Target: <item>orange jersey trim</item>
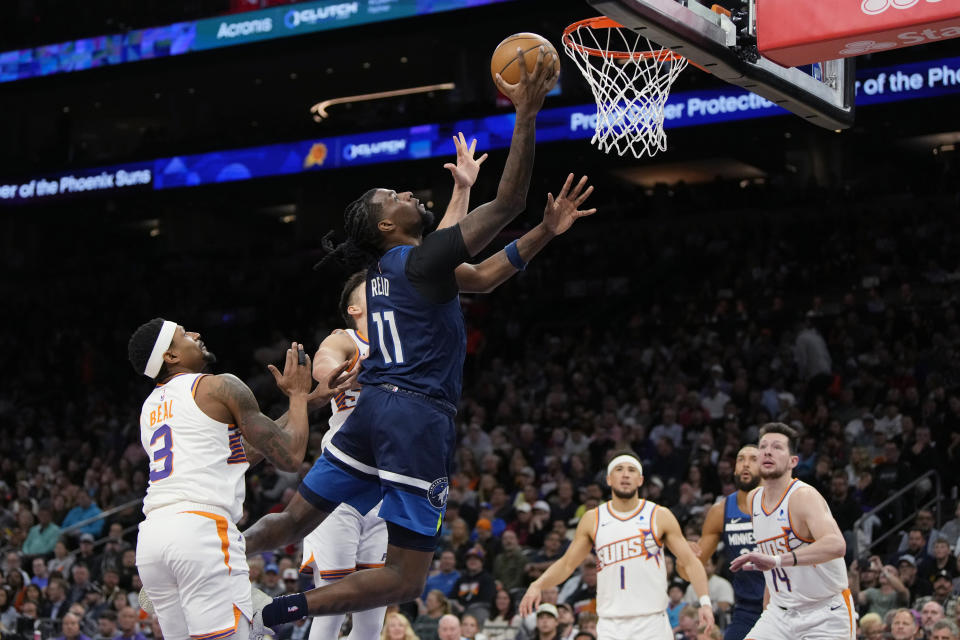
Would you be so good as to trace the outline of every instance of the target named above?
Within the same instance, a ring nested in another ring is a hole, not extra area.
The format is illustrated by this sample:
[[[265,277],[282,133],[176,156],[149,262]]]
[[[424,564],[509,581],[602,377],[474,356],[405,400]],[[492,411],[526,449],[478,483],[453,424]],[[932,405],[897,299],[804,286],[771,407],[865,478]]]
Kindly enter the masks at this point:
[[[842,596],[847,609],[850,626],[850,636],[851,640],[855,637],[854,617],[851,598],[851,590],[848,588],[842,592]]]
[[[647,499],[643,499],[640,504],[638,508],[632,513],[626,517],[621,518],[614,512],[610,506],[610,502],[607,502],[606,504],[608,512],[611,516],[620,521],[626,521],[631,519],[641,512],[644,507]],[[652,517],[651,520],[652,523]]]
[[[355,330],[356,335],[359,340],[365,345],[369,345],[369,341],[359,330]]]
[[[787,512],[788,518],[788,522],[790,529],[794,536],[803,542],[807,543],[811,543],[815,542],[815,539],[809,539],[799,536],[796,528],[792,523],[792,517],[788,506]]]
[[[656,532],[655,517],[656,512],[660,505],[655,505],[651,513],[650,520],[650,531],[653,536],[655,541],[658,546],[662,548],[663,546]]]
[[[358,346],[354,345],[355,349],[354,354],[346,371],[351,371],[358,361],[360,356],[360,350]]]
[[[189,375],[189,374],[185,372],[185,373],[176,374],[167,380],[167,382],[163,383],[158,383],[157,382],[156,387],[160,387],[164,386],[176,378],[185,375]]]
[[[385,565],[385,563],[360,563],[356,565],[356,570],[361,570],[383,568]]]
[[[234,423],[228,426],[228,433],[230,454],[227,459],[227,464],[238,464],[248,462],[242,442],[242,436]]]
[[[212,519],[216,522],[217,533],[221,542],[221,547],[224,557],[224,562],[228,572],[228,575],[232,574],[232,570],[229,564],[229,540],[227,534],[228,524],[225,517],[213,513],[198,511],[186,511],[189,513]]]
[[[797,479],[793,479],[772,509],[769,511],[765,508],[764,503],[763,496],[761,496],[761,509],[765,515],[770,516],[778,508],[785,498],[787,494],[794,485],[798,480]]]
[[[201,374],[196,378],[191,387],[191,395],[195,400],[198,387],[200,380],[210,374]]]
[[[233,626],[225,629],[205,634],[190,636],[196,640],[218,640],[221,638],[225,638],[236,633],[237,628],[241,614],[241,612],[235,604],[233,606],[234,618],[235,618]]]
[[[322,571],[324,570],[319,571],[319,576],[325,580],[332,581],[341,579],[355,572],[356,568],[350,568],[348,569],[332,570]]]
[[[309,559],[305,560],[302,564],[300,568],[300,572],[305,572],[306,569],[309,569],[312,574],[312,568],[313,567],[309,566],[315,562],[315,555],[311,552]]]

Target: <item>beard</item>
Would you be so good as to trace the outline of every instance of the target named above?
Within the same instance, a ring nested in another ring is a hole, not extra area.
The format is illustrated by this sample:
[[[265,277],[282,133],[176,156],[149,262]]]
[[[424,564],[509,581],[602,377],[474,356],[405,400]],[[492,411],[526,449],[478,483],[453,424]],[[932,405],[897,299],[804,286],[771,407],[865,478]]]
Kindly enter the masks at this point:
[[[203,366],[204,371],[210,370],[212,366],[217,362],[217,358],[213,352],[207,351],[202,352],[203,357],[204,367]]]
[[[744,482],[741,478],[739,474],[734,477],[734,485],[738,491],[749,492],[759,486],[760,480],[760,476],[751,475],[751,480]]]
[[[639,488],[632,490],[634,491],[626,492],[622,491],[615,488],[612,488],[613,495],[622,500],[627,500],[638,496],[639,492]]]
[[[435,220],[435,214],[431,211],[425,208],[419,211],[420,216],[421,228],[421,232],[425,232],[427,230],[432,228],[434,224]]]
[[[762,467],[760,473],[760,478],[764,480],[775,479],[782,477],[789,470],[785,469],[774,469],[768,472],[765,472]]]

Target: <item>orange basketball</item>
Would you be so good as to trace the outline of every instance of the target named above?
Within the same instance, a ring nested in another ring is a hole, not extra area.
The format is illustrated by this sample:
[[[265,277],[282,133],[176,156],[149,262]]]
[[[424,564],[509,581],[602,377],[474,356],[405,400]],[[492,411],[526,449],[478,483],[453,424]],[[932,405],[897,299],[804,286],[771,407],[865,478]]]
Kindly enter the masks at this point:
[[[555,80],[559,77],[560,67],[560,61],[556,49],[546,38],[534,33],[519,33],[510,36],[503,40],[496,48],[491,59],[491,74],[494,79],[498,72],[507,83],[514,84],[520,81],[521,74],[517,49],[522,49],[524,62],[529,73],[534,70],[538,56],[538,50],[541,46],[545,47],[545,59],[552,53],[557,73]]]

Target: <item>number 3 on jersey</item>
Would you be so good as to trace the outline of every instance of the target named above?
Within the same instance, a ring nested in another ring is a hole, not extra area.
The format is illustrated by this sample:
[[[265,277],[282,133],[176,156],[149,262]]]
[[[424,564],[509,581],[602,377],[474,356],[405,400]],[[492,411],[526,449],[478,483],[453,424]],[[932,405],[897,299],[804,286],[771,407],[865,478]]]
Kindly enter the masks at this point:
[[[168,424],[163,424],[154,432],[150,442],[150,446],[153,453],[153,460],[150,465],[150,470],[149,481],[153,482],[161,480],[169,476],[173,472],[172,431]]]
[[[382,313],[375,311],[372,315],[373,320],[377,327],[380,349],[383,355],[384,361],[387,364],[394,362],[401,365],[404,361],[404,357],[401,343],[394,316],[394,311],[386,311]],[[386,346],[384,335],[384,325],[388,325],[394,348],[392,357]]]

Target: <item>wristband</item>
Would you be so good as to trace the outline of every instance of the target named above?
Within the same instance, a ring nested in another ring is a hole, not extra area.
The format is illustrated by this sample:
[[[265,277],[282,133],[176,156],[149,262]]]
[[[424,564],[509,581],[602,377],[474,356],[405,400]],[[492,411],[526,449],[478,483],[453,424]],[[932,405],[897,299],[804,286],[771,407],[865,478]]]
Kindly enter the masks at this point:
[[[265,626],[272,628],[284,623],[297,621],[307,616],[308,612],[307,600],[304,593],[296,593],[298,594],[284,595],[276,598],[262,610],[262,621]]]
[[[699,602],[701,607],[705,606],[710,607],[712,607],[712,604],[711,599],[709,595],[704,595],[699,598]]]
[[[524,271],[527,265],[520,256],[517,246],[517,240],[514,241],[505,246],[504,250],[511,265],[519,271]]]
[[[779,554],[774,557],[775,564],[775,568],[781,568],[782,566],[782,558]]]

